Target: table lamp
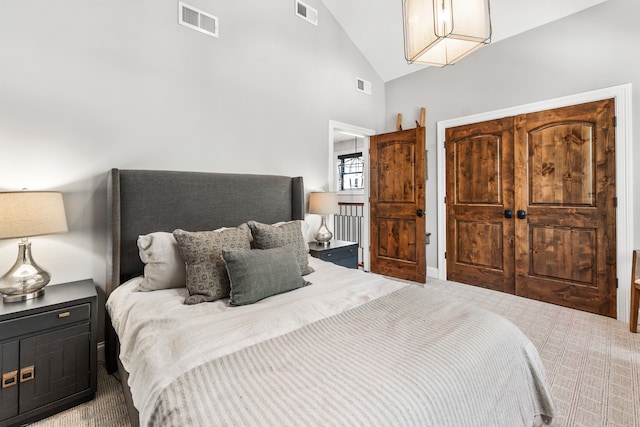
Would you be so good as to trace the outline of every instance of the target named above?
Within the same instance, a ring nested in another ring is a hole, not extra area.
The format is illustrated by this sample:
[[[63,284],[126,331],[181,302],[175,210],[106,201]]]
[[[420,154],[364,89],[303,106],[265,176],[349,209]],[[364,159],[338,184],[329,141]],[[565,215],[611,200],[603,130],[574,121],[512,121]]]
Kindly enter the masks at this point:
[[[44,294],[44,287],[50,282],[50,274],[36,264],[32,258],[31,249],[31,243],[27,237],[49,234],[59,233],[68,231],[62,196],[60,192],[32,191],[22,191],[18,192],[0,192],[0,239],[17,238],[23,238],[19,245],[18,258],[13,266],[4,276],[0,277],[0,293],[4,294],[3,301],[12,302],[26,300],[38,297]]]
[[[310,192],[309,207],[309,213],[321,215],[321,224],[314,236],[316,241],[324,246],[328,246],[333,236],[332,232],[328,228],[326,224],[326,220],[329,214],[339,214],[339,208],[336,192]]]

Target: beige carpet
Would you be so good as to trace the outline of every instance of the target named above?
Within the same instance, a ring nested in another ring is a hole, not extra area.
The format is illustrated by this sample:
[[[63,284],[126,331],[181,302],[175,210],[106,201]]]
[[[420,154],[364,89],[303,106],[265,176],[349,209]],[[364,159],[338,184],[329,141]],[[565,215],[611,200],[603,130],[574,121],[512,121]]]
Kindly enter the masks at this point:
[[[532,340],[541,354],[560,414],[553,425],[557,427],[567,426],[626,427],[640,426],[640,334],[631,334],[628,330],[628,325],[613,319],[471,286],[430,279],[425,286],[455,299],[465,301],[498,313],[512,321]],[[94,400],[37,423],[33,426],[129,426],[123,398],[118,382],[100,367],[98,378],[98,393]]]
[[[113,427],[129,427],[130,425],[121,386],[118,380],[113,376],[108,375],[103,365],[101,363],[98,367],[98,384],[96,396],[92,401],[87,402],[38,422],[31,424],[32,426],[63,427],[100,427],[104,426]]]
[[[542,358],[560,415],[554,422],[554,426],[632,427],[640,425],[640,334],[629,333],[628,324],[614,319],[471,286],[431,279],[426,285],[457,299],[467,301],[502,315],[518,326],[536,346]]]

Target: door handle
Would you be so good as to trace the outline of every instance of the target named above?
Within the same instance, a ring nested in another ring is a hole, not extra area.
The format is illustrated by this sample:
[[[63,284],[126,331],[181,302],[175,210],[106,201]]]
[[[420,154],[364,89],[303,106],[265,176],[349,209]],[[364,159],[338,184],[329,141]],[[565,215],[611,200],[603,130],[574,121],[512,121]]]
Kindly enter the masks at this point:
[[[513,211],[509,209],[508,209],[504,211],[504,217],[508,219],[509,219],[513,218]]]
[[[423,209],[421,209],[419,208],[416,213],[418,217],[423,217],[424,213]]]
[[[517,214],[518,219],[525,219],[526,217],[526,211],[522,210],[519,210],[518,209]]]

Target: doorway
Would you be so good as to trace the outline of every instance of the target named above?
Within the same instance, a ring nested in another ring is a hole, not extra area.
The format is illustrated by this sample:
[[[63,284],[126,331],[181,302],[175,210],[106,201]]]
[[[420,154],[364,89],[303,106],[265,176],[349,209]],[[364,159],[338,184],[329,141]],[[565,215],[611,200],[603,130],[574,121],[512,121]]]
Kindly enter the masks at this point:
[[[609,99],[446,129],[447,177],[447,279],[454,280],[612,317],[616,317],[615,208],[615,130],[614,99]]]
[[[357,241],[359,245],[359,262],[365,271],[369,271],[370,267],[369,240],[369,189],[367,184],[368,180],[369,156],[369,136],[374,135],[375,131],[346,123],[330,120],[329,125],[329,152],[328,165],[329,191],[335,191],[338,195],[341,213],[331,219],[335,237],[340,240]],[[359,171],[361,165],[361,174]]]
[[[437,278],[446,279],[447,262],[444,249],[447,244],[446,228],[445,182],[446,166],[444,144],[446,128],[534,112],[611,98],[615,98],[616,134],[616,195],[617,199],[616,224],[616,256],[618,289],[617,294],[617,319],[628,322],[629,312],[630,255],[632,250],[633,218],[631,147],[631,85],[626,84],[579,94],[469,116],[443,121],[437,123],[438,201],[438,234],[437,238],[438,254]]]

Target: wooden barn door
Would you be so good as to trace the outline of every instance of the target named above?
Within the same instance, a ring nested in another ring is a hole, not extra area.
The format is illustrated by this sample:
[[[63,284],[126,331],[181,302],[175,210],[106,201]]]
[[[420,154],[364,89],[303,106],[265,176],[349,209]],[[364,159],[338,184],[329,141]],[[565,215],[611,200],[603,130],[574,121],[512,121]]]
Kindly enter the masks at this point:
[[[422,283],[426,282],[425,228],[424,210],[425,206],[425,130],[423,126],[414,129],[370,136],[370,268],[372,272]]]
[[[616,317],[615,159],[614,100],[605,100],[447,130],[447,272],[450,279],[517,294],[522,296],[609,316]],[[507,130],[509,120],[513,120],[512,131]]]

